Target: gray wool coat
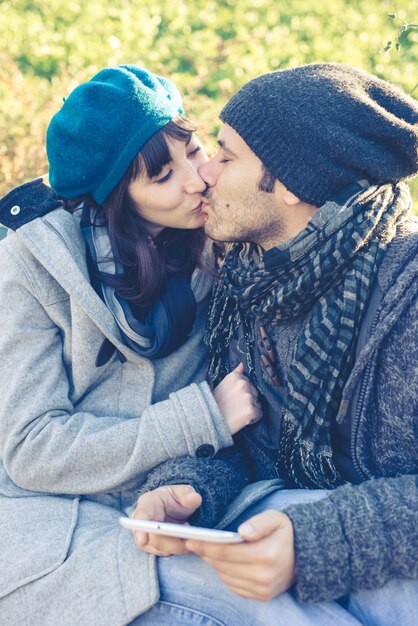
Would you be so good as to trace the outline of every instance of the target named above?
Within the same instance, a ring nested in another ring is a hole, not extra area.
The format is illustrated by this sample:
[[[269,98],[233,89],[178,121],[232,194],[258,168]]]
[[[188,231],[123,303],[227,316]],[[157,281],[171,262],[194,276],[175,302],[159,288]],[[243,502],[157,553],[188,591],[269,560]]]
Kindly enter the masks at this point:
[[[120,626],[128,623],[159,600],[155,559],[136,548],[131,532],[119,527],[118,517],[134,506],[137,489],[152,468],[171,457],[199,454],[200,446],[213,446],[213,451],[232,445],[232,438],[204,377],[207,353],[202,340],[212,280],[196,269],[191,281],[198,307],[193,333],[183,346],[168,357],[152,362],[137,355],[123,343],[115,320],[90,285],[79,219],[60,208],[22,224],[0,244],[0,623],[4,626],[30,626],[82,625]],[[121,363],[116,352],[104,365],[96,367],[96,356],[106,337],[127,360]],[[6,202],[6,211],[32,212],[33,205],[20,202],[18,192]]]

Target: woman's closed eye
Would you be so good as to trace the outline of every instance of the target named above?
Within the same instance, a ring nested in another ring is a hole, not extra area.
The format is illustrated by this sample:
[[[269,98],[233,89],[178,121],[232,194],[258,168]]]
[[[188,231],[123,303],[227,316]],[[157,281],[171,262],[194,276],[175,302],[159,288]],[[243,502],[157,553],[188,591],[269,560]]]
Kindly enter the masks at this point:
[[[201,147],[202,146],[198,145],[190,151],[187,155],[188,158],[193,158],[201,151]]]
[[[161,178],[155,181],[158,184],[162,184],[170,179],[170,178],[172,174],[172,170],[171,170]]]

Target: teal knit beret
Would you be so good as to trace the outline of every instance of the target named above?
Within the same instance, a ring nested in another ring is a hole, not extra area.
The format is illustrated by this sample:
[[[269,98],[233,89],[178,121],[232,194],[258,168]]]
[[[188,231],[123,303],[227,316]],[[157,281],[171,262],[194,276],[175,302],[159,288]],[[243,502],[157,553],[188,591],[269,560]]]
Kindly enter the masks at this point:
[[[87,82],[80,85],[66,98],[62,107],[53,117],[48,127],[46,144],[49,163],[49,174],[50,184],[57,194],[69,199],[90,193],[98,204],[102,204],[123,177],[134,158],[150,137],[175,117],[183,113],[180,94],[172,82],[135,65],[123,65],[104,69]]]

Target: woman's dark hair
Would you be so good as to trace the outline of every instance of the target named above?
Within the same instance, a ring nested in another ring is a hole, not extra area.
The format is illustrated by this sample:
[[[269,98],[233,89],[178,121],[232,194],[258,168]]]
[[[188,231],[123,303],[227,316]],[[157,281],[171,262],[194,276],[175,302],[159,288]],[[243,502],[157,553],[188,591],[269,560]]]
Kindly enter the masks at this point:
[[[163,287],[167,275],[182,272],[192,272],[199,263],[205,239],[203,229],[184,230],[184,240],[189,253],[180,257],[187,259],[183,264],[170,262],[166,255],[167,243],[180,230],[169,228],[165,229],[157,238],[152,239],[145,228],[145,221],[131,206],[128,191],[129,184],[145,170],[149,178],[156,177],[171,160],[169,141],[173,139],[189,143],[195,129],[185,117],[177,117],[161,129],[148,140],[132,162],[122,179],[102,205],[97,205],[90,195],[64,202],[66,209],[72,211],[80,206],[80,200],[99,209],[98,218],[102,215],[106,223],[115,261],[119,262],[124,267],[124,275],[114,276],[100,273],[100,279],[104,282],[112,285],[120,296],[136,307],[149,307],[156,301]]]

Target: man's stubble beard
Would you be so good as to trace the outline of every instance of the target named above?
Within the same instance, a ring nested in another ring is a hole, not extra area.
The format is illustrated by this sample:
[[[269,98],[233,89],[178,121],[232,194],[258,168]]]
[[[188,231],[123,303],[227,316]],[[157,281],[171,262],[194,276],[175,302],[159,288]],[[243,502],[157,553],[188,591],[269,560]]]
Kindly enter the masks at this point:
[[[285,232],[285,226],[282,218],[278,214],[277,207],[272,207],[272,196],[269,192],[259,191],[243,195],[239,207],[231,210],[226,201],[225,208],[221,213],[230,211],[228,222],[220,217],[218,210],[218,204],[210,193],[205,196],[209,201],[212,214],[208,221],[204,225],[205,234],[213,240],[223,242],[250,241],[266,247],[271,247],[275,245],[275,240],[282,240]],[[267,218],[270,214],[274,214],[274,219]],[[254,221],[258,219],[258,223]]]

